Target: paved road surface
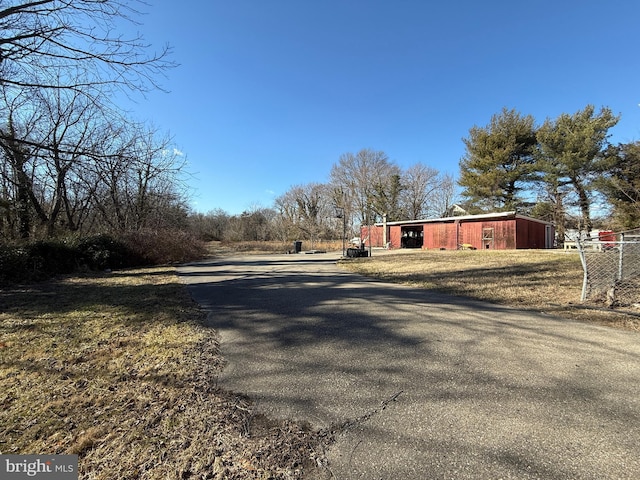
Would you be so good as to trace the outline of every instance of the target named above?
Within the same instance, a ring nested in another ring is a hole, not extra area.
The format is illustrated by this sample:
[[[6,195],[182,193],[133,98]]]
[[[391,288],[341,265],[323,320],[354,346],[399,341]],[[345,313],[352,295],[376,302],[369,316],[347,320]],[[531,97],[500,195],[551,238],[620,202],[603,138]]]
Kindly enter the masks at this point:
[[[640,479],[640,334],[573,322],[365,279],[337,268],[335,254],[229,257],[182,267],[178,271],[195,299],[210,312],[208,322],[220,332],[222,351],[229,363],[220,380],[226,388],[249,394],[267,415],[310,421],[317,428],[357,419],[328,451],[327,479]]]

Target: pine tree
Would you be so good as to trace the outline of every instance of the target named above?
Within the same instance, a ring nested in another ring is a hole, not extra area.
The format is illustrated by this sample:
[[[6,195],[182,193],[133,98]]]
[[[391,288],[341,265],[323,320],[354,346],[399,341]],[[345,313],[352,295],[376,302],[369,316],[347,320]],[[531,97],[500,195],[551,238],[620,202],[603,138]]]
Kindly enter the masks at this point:
[[[513,210],[522,205],[523,201],[519,194],[526,183],[530,181],[535,168],[535,158],[536,132],[533,116],[523,116],[517,111],[504,108],[501,113],[492,116],[490,123],[485,127],[472,127],[467,138],[463,139],[466,147],[466,153],[460,164],[460,177],[457,183],[464,188],[462,195],[470,203],[487,210]]]

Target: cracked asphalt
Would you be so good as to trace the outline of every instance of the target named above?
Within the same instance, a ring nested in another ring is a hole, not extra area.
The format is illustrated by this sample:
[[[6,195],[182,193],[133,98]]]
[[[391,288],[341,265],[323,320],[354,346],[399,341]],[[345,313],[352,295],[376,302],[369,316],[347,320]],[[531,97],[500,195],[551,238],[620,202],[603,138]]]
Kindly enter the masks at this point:
[[[225,388],[251,395],[259,410],[270,416],[309,422],[315,429],[347,424],[326,453],[329,462],[323,476],[338,479],[640,479],[640,334],[586,324],[372,280],[345,271],[335,265],[340,253],[223,257],[179,267],[178,273],[196,301],[208,312],[208,324],[220,334],[222,352],[228,363],[219,380]]]

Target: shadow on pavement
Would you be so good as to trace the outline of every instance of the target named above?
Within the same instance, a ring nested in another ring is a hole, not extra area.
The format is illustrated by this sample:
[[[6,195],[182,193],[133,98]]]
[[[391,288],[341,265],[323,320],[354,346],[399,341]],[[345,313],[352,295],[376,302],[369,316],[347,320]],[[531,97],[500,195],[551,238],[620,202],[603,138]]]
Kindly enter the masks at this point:
[[[209,312],[208,324],[220,332],[223,352],[229,363],[221,379],[231,388],[250,394],[269,415],[305,419],[321,429],[350,424],[336,433],[336,446],[330,453],[332,473],[339,478],[611,478],[631,478],[640,472],[640,465],[634,453],[640,438],[640,337],[634,332],[622,332],[417,289],[373,281],[339,270],[333,258],[275,257],[219,260],[183,267],[179,273],[197,302]],[[384,408],[379,406],[392,396],[395,400]]]

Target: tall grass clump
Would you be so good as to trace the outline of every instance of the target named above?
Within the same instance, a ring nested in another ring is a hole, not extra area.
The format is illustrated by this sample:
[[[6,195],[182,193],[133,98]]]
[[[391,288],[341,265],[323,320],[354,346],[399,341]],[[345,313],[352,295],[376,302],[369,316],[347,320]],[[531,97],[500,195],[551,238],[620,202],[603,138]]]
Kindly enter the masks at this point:
[[[199,240],[191,233],[175,230],[142,230],[128,233],[123,238],[123,242],[127,247],[140,261],[139,265],[159,265],[181,263],[203,258],[207,253],[205,243]]]

